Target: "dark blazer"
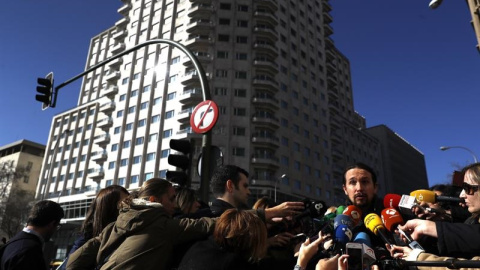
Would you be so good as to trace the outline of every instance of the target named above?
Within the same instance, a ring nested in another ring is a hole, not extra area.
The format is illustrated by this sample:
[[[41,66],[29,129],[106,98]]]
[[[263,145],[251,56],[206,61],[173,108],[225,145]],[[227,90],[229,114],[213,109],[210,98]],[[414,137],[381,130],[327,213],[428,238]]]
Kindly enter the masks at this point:
[[[4,250],[1,260],[1,270],[21,270],[25,269],[40,270],[48,270],[47,265],[44,258],[42,241],[35,235],[21,231],[7,243],[7,245]]]
[[[200,241],[194,244],[187,252],[183,258],[177,270],[255,270],[260,269],[257,264],[252,264],[239,255],[225,250],[219,247],[214,241],[212,235],[206,240]]]
[[[438,237],[437,244],[438,242],[439,255],[444,256],[461,257],[469,259],[480,254],[480,225],[478,216],[475,216],[468,219],[463,223],[435,222]]]

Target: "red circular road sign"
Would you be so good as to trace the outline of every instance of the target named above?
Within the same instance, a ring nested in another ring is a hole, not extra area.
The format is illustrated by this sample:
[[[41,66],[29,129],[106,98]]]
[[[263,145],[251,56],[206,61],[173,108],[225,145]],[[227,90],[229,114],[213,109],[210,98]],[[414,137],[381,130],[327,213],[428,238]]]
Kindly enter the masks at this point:
[[[205,133],[211,130],[217,122],[219,113],[218,108],[215,102],[211,100],[205,100],[197,105],[193,111],[190,120],[190,124],[192,128],[195,133]]]

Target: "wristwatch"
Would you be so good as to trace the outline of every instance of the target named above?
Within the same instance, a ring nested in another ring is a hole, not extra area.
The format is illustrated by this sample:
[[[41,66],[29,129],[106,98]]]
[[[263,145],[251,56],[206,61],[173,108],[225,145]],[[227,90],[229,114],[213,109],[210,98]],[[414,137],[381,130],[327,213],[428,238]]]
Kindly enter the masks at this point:
[[[299,265],[298,264],[294,266],[294,270],[306,270],[304,269]]]

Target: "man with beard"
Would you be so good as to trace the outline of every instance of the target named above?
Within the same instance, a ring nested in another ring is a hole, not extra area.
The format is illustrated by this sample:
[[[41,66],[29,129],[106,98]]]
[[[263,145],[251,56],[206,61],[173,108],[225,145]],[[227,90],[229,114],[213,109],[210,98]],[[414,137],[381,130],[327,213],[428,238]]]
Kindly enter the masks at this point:
[[[383,209],[383,198],[379,198],[377,195],[378,188],[376,175],[372,168],[365,164],[361,163],[357,163],[347,168],[344,175],[343,189],[348,199],[347,204],[357,206],[362,212],[362,222],[367,214],[374,213],[380,216]],[[359,226],[352,228],[353,238],[359,232],[363,231],[367,233],[371,240],[372,247],[375,251],[376,258],[387,256],[390,256],[389,252],[385,249],[385,242],[364,226],[363,222]]]
[[[372,168],[362,163],[357,163],[347,168],[344,174],[343,188],[348,200],[347,204],[350,204],[356,206],[362,210],[362,219],[370,213],[375,213],[379,215],[383,209],[383,199],[377,197],[378,188],[376,175]]]

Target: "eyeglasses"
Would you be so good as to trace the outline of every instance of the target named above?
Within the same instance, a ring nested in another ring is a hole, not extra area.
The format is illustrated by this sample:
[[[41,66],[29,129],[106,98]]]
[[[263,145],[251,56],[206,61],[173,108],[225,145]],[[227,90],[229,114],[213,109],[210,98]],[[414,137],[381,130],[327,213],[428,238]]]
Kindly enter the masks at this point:
[[[463,190],[464,190],[467,195],[472,195],[479,190],[479,185],[471,185],[467,183],[464,182],[462,185]]]

